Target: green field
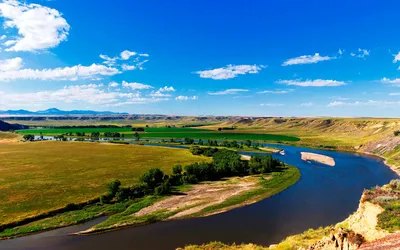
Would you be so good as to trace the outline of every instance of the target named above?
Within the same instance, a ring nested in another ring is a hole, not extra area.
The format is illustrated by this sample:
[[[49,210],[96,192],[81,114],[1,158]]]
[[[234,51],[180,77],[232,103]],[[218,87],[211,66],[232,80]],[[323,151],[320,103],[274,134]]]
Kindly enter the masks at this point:
[[[228,131],[230,132],[212,130],[197,128],[177,128],[158,127],[154,128],[145,128],[145,132],[140,132],[140,136],[143,138],[150,138],[167,139],[171,138],[178,139],[188,138],[199,139],[205,139],[220,140],[224,139],[231,140],[245,140],[270,141],[299,141],[300,139],[294,136],[289,136],[277,134],[257,133],[247,133],[244,131],[236,132]],[[133,137],[134,132],[129,128],[124,128],[76,128],[66,129],[60,128],[38,129],[19,130],[18,133],[23,134],[33,134],[37,135],[41,134],[46,135],[57,135],[69,133],[84,132],[88,135],[93,132],[98,132],[102,133],[107,132],[118,132],[123,133],[126,138]]]
[[[145,133],[140,136],[147,138],[184,138],[203,139],[222,140],[220,139],[235,140],[248,140],[271,141],[299,141],[299,138],[292,136],[279,135],[271,134],[252,134],[248,133],[216,132],[192,132],[188,133]]]
[[[0,143],[0,225],[19,220],[63,207],[71,203],[85,202],[106,192],[106,184],[117,177],[124,185],[132,185],[138,182],[140,176],[149,168],[159,168],[168,173],[175,164],[185,165],[201,161],[209,161],[208,157],[194,156],[187,150],[156,147],[149,147],[130,145],[119,145],[106,143],[64,142],[53,142],[13,143]]]

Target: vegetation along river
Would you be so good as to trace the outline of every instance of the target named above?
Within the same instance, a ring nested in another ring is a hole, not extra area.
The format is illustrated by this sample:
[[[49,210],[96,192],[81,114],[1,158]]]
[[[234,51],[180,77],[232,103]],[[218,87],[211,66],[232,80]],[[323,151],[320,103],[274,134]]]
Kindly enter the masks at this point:
[[[266,245],[277,243],[287,236],[302,232],[307,229],[330,225],[339,222],[356,210],[363,190],[378,185],[382,185],[397,177],[395,173],[391,170],[378,158],[355,154],[279,145],[285,151],[285,155],[275,154],[276,157],[288,164],[298,167],[302,175],[298,182],[284,191],[260,202],[213,216],[193,219],[162,222],[139,227],[134,227],[92,236],[72,236],[68,234],[91,226],[86,224],[4,241],[0,241],[0,249],[58,250],[115,249],[121,250],[130,249],[173,249],[189,244],[199,244],[214,241],[221,241],[225,243],[252,243]],[[300,152],[310,152],[326,155],[334,158],[336,165],[332,167],[314,162],[301,161]],[[242,152],[249,155],[256,153]]]

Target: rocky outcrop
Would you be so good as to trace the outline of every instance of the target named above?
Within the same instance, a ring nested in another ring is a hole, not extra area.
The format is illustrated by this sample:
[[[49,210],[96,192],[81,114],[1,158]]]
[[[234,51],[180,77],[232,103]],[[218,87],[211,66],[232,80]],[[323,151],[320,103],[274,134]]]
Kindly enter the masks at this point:
[[[310,250],[354,250],[359,248],[364,241],[364,239],[362,235],[340,228],[334,232],[332,232],[330,236],[323,239],[313,244],[307,248],[305,249]]]
[[[389,232],[377,228],[378,219],[377,217],[380,213],[384,211],[384,209],[378,205],[372,203],[367,201],[360,202],[358,210],[353,214],[348,217],[344,222],[344,223],[348,225],[348,228],[356,233],[363,235],[367,241],[373,241],[384,237],[390,234]]]

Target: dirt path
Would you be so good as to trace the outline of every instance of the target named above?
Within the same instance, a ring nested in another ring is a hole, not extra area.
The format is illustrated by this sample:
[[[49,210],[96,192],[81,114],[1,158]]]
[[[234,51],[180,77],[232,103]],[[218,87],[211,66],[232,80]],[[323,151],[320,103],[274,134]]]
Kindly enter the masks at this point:
[[[185,216],[199,212],[205,208],[210,206],[219,204],[225,201],[229,198],[237,195],[243,192],[250,190],[257,187],[258,178],[253,176],[249,176],[247,177],[239,177],[231,178],[227,181],[220,181],[207,183],[203,183],[196,185],[189,191],[188,191],[183,195],[172,196],[156,203],[137,212],[134,216],[140,216],[160,210],[166,210],[171,212],[186,208],[188,208],[170,217],[169,219],[173,219]]]

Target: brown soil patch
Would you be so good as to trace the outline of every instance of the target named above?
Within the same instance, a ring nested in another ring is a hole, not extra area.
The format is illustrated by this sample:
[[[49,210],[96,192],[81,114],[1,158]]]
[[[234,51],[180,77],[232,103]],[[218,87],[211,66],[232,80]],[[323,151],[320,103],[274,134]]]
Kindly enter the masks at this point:
[[[190,215],[199,212],[203,209],[210,206],[219,204],[230,198],[243,192],[248,191],[257,187],[258,178],[253,176],[249,176],[247,177],[237,177],[231,178],[227,181],[221,181],[202,183],[194,186],[191,190],[186,192],[182,195],[175,195],[158,202],[137,212],[134,216],[140,216],[162,210],[166,210],[170,212],[176,211],[181,209],[188,208],[170,217],[169,219],[173,219]]]

